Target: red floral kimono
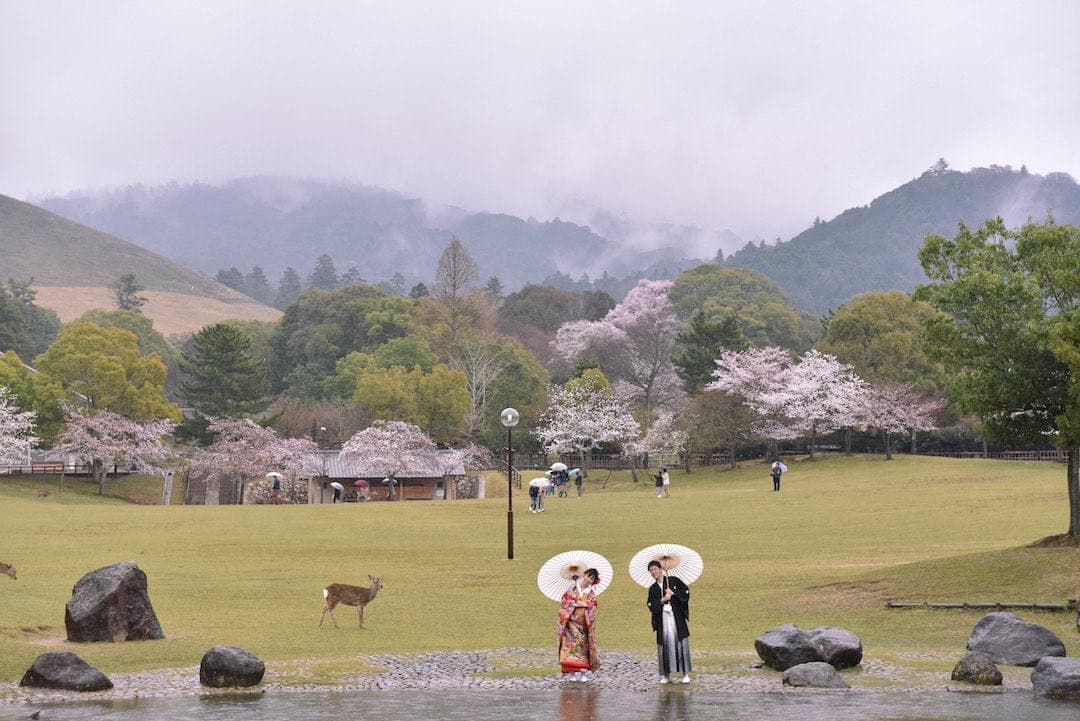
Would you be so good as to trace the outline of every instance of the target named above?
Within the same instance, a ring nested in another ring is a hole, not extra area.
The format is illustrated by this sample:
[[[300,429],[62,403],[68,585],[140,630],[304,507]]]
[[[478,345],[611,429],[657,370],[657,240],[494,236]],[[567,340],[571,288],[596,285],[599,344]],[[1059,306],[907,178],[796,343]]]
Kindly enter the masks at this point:
[[[562,596],[559,614],[558,637],[558,653],[562,672],[567,674],[587,670],[595,671],[600,667],[594,630],[597,606],[596,594],[590,588],[581,593],[576,585],[572,585]]]

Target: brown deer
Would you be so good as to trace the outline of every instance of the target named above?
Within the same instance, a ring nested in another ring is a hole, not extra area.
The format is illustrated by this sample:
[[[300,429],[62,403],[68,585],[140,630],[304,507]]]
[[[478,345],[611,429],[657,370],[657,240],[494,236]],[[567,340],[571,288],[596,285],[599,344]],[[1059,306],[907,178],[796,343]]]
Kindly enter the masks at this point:
[[[0,562],[0,573],[10,576],[13,580],[17,580],[16,573],[16,569],[12,566],[6,563]]]
[[[343,604],[358,607],[359,627],[364,629],[364,607],[374,599],[378,592],[383,586],[383,578],[369,575],[371,587],[362,587],[343,584],[331,584],[322,590],[326,601],[319,624],[321,627],[328,611],[334,624],[338,628],[333,611],[338,604]]]

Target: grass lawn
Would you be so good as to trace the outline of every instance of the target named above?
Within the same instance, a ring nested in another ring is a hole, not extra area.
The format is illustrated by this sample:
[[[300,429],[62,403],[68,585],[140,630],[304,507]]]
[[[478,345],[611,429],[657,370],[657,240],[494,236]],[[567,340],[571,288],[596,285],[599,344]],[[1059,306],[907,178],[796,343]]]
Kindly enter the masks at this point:
[[[982,611],[884,608],[886,599],[1058,603],[1080,596],[1080,548],[1030,548],[1031,542],[1067,529],[1065,469],[1057,464],[877,456],[831,457],[791,462],[780,493],[774,493],[765,464],[672,473],[671,498],[657,499],[648,476],[635,485],[625,473],[593,472],[583,498],[549,498],[544,514],[529,514],[526,492],[515,492],[515,560],[506,560],[505,478],[492,473],[488,486],[501,497],[478,501],[239,507],[138,505],[96,495],[96,486],[68,478],[61,494],[55,478],[0,478],[0,559],[18,568],[18,582],[0,576],[0,680],[17,681],[40,652],[71,649],[108,674],[195,664],[215,644],[239,645],[283,669],[302,665],[296,683],[330,683],[357,671],[356,655],[454,649],[553,648],[556,607],[535,586],[536,571],[548,557],[582,547],[604,554],[617,570],[613,585],[599,598],[599,647],[654,653],[644,589],[631,582],[625,566],[636,551],[649,544],[672,541],[696,548],[706,561],[705,575],[692,587],[691,642],[699,671],[744,669],[754,660],[753,639],[769,628],[789,622],[808,628],[834,624],[860,635],[866,658],[926,670],[951,670]],[[65,641],[64,608],[75,582],[90,569],[132,559],[148,574],[151,599],[167,639],[140,643],[69,644]],[[339,628],[318,626],[324,586],[332,581],[367,585],[367,574],[384,575],[385,587],[365,611],[366,630],[357,630],[355,609],[338,607]],[[1079,643],[1073,614],[1020,611],[1021,617],[1050,627],[1074,654]],[[160,478],[110,481],[110,492],[160,503]]]

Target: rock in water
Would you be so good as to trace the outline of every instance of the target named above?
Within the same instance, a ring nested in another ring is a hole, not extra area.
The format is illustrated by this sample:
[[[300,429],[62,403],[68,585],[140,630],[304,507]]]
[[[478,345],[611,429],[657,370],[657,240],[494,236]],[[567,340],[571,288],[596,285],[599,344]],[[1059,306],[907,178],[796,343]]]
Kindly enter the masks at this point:
[[[216,688],[229,687],[244,687],[256,685],[261,681],[265,672],[265,665],[260,659],[245,649],[232,646],[215,646],[205,653],[200,665],[200,681],[202,685]]]
[[[74,653],[66,652],[52,652],[39,655],[21,679],[19,686],[80,691],[95,691],[111,689],[113,685],[109,678]]]

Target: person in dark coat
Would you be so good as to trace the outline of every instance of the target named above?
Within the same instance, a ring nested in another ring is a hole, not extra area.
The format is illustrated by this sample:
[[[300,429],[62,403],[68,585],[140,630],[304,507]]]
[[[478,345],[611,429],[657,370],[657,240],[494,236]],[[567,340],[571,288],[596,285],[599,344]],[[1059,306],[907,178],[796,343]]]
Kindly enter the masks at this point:
[[[659,679],[660,683],[670,683],[672,674],[682,674],[678,682],[689,683],[691,667],[688,624],[690,591],[688,586],[678,577],[664,573],[659,561],[653,560],[648,563],[648,571],[655,581],[648,589],[648,605],[652,618],[652,628],[656,633]]]

